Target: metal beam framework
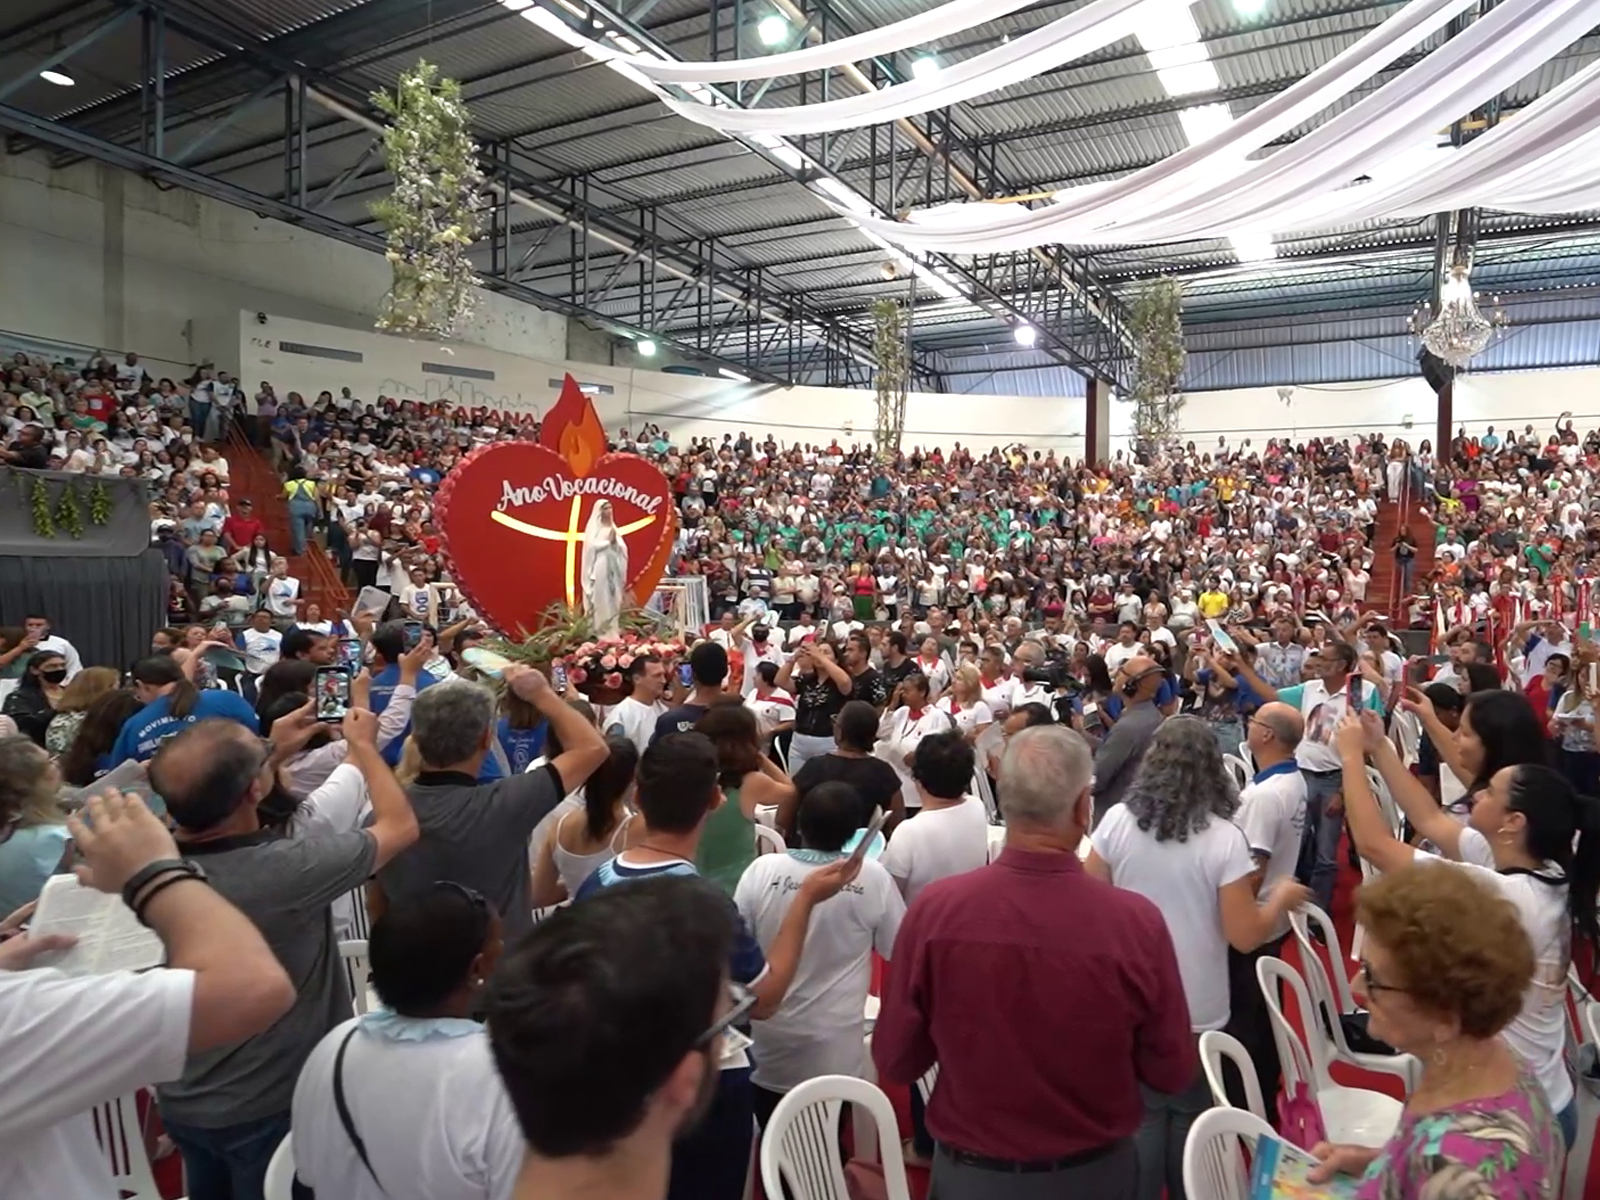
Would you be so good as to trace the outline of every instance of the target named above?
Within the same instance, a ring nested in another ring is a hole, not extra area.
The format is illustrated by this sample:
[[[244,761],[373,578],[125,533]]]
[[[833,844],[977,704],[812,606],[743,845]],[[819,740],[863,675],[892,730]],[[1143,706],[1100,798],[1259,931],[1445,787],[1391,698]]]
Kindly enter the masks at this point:
[[[630,340],[653,338],[690,360],[787,383],[799,377],[847,385],[871,384],[871,342],[737,258],[736,253],[707,239],[685,239],[680,228],[661,232],[658,212],[642,213],[638,225],[590,200],[586,178],[558,188],[517,164],[511,143],[486,144],[483,166],[499,197],[487,208],[491,228],[484,270],[485,285],[597,325]],[[188,160],[245,109],[278,93],[284,105],[283,185],[277,196],[260,195],[191,170],[158,152],[154,138],[166,139],[165,115],[152,126],[145,114],[164,110],[168,89],[160,62],[164,37],[144,37],[139,94],[108,101],[94,117],[108,122],[124,115],[131,98],[141,118],[137,160],[128,160],[126,147],[72,127],[0,107],[0,125],[12,131],[12,150],[43,143],[64,152],[56,160],[79,156],[117,162],[170,183],[305,225],[314,214],[328,233],[370,248],[378,242],[372,230],[328,221],[320,212],[368,169],[376,149],[368,142],[341,175],[325,183],[310,180],[305,160],[316,133],[310,114],[321,106],[372,131],[381,119],[365,105],[366,85],[281,56],[279,48],[163,0],[128,0],[132,6],[114,21],[140,14],[148,30],[172,30],[227,55],[223,63],[202,67],[196,75],[224,66],[263,82],[193,133],[181,155]],[[512,212],[526,209],[565,228],[573,258],[566,296],[536,291],[526,283],[526,266],[538,249],[537,241],[514,265],[511,254]],[[658,283],[682,283],[695,323],[664,330],[653,320]],[[640,276],[631,307],[618,303],[630,294],[616,287],[631,264]],[[744,368],[755,358],[793,366],[779,375]],[[915,369],[928,386],[938,386],[932,362],[920,358]],[[206,81],[184,79],[190,90]],[[620,254],[620,265],[603,260]]]

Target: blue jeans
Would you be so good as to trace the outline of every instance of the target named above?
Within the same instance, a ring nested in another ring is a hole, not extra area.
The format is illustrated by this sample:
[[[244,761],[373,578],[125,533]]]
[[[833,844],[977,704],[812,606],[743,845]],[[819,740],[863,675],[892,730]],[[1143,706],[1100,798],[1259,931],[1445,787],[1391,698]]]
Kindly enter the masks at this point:
[[[314,524],[320,515],[319,506],[313,500],[296,498],[288,501],[288,507],[291,530],[292,553],[298,555],[304,553]]]
[[[190,421],[192,426],[194,439],[196,443],[204,441],[212,407],[212,402],[202,402],[191,398],[189,402]]]
[[[1225,755],[1239,756],[1244,732],[1240,719],[1234,718],[1212,723],[1212,730],[1220,752]]]
[[[264,1200],[264,1178],[273,1153],[290,1130],[290,1113],[286,1111],[278,1115],[232,1126],[203,1129],[165,1120],[165,1128],[183,1156],[189,1200]]]
[[[1306,820],[1297,875],[1300,880],[1312,889],[1315,902],[1325,912],[1332,914],[1332,903],[1338,871],[1337,852],[1343,829],[1343,811],[1327,812],[1328,802],[1342,792],[1342,773],[1336,770],[1331,772],[1302,772],[1307,788]]]
[[[1190,1130],[1198,1116],[1213,1106],[1211,1092],[1203,1072],[1197,1070],[1195,1080],[1181,1092],[1172,1094],[1161,1093],[1139,1085],[1146,1110],[1134,1138],[1138,1162],[1137,1200],[1162,1200],[1163,1192],[1168,1200],[1185,1200],[1182,1167],[1184,1147]]]

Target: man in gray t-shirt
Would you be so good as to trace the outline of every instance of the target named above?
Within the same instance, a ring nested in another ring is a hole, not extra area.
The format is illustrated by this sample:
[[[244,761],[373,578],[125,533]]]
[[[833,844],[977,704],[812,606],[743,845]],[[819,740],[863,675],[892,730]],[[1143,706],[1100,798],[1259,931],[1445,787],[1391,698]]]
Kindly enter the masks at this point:
[[[296,995],[290,1011],[262,1033],[233,1045],[190,1055],[180,1080],[157,1088],[164,1123],[182,1153],[191,1195],[259,1194],[272,1153],[289,1128],[293,1092],[302,1065],[321,1038],[352,1014],[351,998],[332,924],[330,903],[357,888],[419,834],[403,790],[376,748],[377,719],[367,710],[352,709],[343,722],[348,757],[322,789],[304,798],[315,812],[323,789],[351,790],[350,772],[359,770],[373,813],[368,829],[318,827],[299,836],[283,828],[262,828],[257,806],[275,792],[278,760],[303,748],[307,734],[319,727],[308,704],[274,723],[272,751],[241,723],[218,718],[196,722],[166,742],[151,763],[150,777],[176,823],[179,851],[205,870],[212,886],[255,923],[293,983]]]
[[[474,889],[492,902],[502,919],[506,946],[512,946],[533,926],[529,874],[529,842],[534,829],[566,794],[579,788],[607,757],[607,744],[592,723],[566,704],[539,671],[516,664],[505,669],[502,679],[516,694],[535,706],[550,724],[550,738],[563,752],[525,773],[479,785],[476,780],[495,737],[496,699],[485,686],[455,680],[428,688],[419,695],[412,709],[413,740],[424,766],[408,793],[423,833],[417,843],[377,873],[377,881],[385,899],[415,898],[443,879]]]

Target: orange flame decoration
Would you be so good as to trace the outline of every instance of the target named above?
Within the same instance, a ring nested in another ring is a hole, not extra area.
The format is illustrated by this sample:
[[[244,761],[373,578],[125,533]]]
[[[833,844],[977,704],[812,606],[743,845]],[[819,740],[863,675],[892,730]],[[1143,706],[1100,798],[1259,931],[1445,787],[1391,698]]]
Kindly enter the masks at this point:
[[[582,478],[588,475],[596,462],[607,450],[605,435],[590,398],[582,392],[574,376],[567,374],[559,399],[546,416],[541,427],[540,444],[562,456],[572,469],[575,478]]]

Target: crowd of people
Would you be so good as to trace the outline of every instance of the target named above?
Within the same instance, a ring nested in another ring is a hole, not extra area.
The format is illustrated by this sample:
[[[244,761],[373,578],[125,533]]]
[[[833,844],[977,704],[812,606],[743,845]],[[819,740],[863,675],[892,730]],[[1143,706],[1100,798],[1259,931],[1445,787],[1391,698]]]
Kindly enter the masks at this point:
[[[219,574],[213,504],[227,548],[259,549],[217,446],[234,420],[282,469],[296,552],[325,548],[355,585],[389,592],[387,613],[323,614],[273,589],[274,558],[232,621],[158,628],[137,663],[85,663],[42,613],[0,636],[6,726],[0,735],[0,1047],[0,1195],[113,1195],[88,1107],[149,1086],[194,1200],[254,1200],[286,1135],[301,1184],[325,1195],[366,1198],[612,1197],[735,1200],[745,1192],[753,1141],[796,1087],[821,1075],[870,1075],[912,1097],[906,1159],[928,1165],[939,1200],[1070,1195],[1181,1200],[1188,1129],[1217,1098],[1198,1067],[1196,1036],[1225,1029],[1245,1046],[1271,1115],[1284,1088],[1260,962],[1280,958],[1296,911],[1331,911],[1351,853],[1376,872],[1355,896],[1365,941],[1354,983],[1376,1043],[1419,1062],[1399,1123],[1374,1145],[1312,1145],[1324,1172],[1363,1176],[1360,1195],[1421,1199],[1466,1176],[1497,1197],[1556,1196],[1578,1114],[1565,1052],[1565,979],[1600,941],[1600,766],[1592,706],[1600,660],[1586,617],[1591,471],[1600,468],[1600,436],[1459,437],[1442,458],[1383,439],[1177,447],[1091,469],[1022,447],[911,451],[886,464],[865,451],[735,438],[680,448],[653,426],[614,441],[662,464],[683,515],[674,571],[705,576],[714,614],[679,664],[632,655],[620,704],[596,705],[525,665],[489,666],[472,652],[489,632],[454,589],[429,506],[432,488],[475,443],[534,432],[530,419],[402,402],[244,392],[221,372],[152,382],[132,357],[70,370],[19,359],[0,402],[15,465],[131,473],[152,481],[154,535]],[[117,895],[167,948],[164,968],[71,976],[52,966],[63,936],[21,931],[50,878],[77,868],[84,885]],[[1371,578],[1381,554],[1405,580],[1407,544],[1374,545],[1379,500],[1404,495],[1436,520],[1432,654],[1411,653]],[[339,945],[364,932],[374,1009],[352,990]]]

